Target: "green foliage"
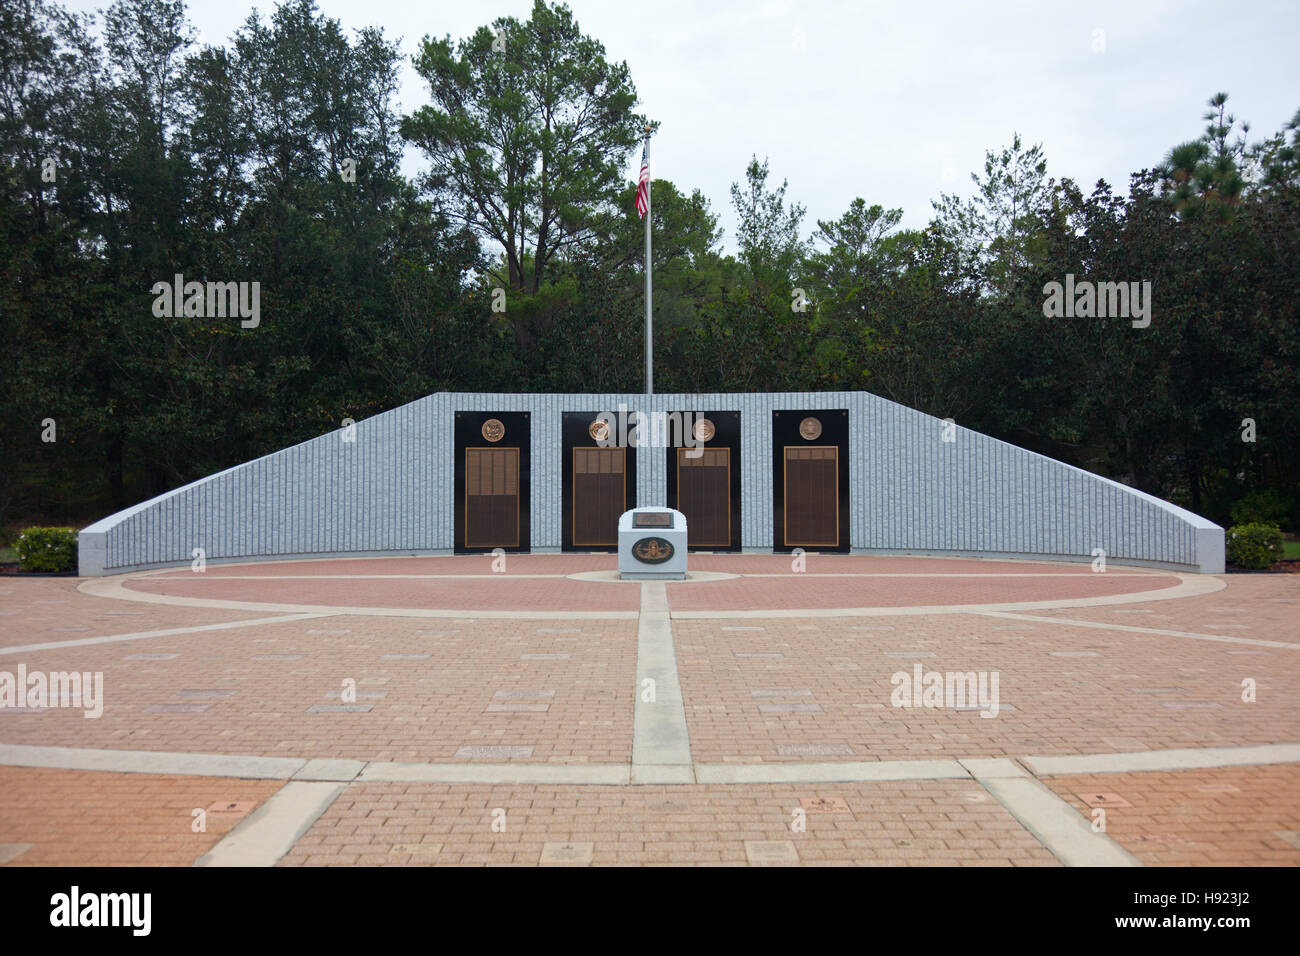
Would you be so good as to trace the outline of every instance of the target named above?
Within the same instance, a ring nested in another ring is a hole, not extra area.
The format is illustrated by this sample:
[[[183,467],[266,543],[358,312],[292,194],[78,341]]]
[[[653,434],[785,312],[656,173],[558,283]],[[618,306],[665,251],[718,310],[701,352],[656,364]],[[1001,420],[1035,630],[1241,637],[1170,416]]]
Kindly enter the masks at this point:
[[[77,529],[65,527],[28,527],[20,534],[15,545],[22,570],[30,572],[52,573],[75,572],[77,568]]]
[[[1273,488],[1247,493],[1233,505],[1230,512],[1233,523],[1238,525],[1253,524],[1267,524],[1281,527],[1291,516],[1295,507],[1294,499],[1285,497]]]
[[[1274,525],[1252,523],[1230,527],[1226,534],[1226,557],[1229,562],[1242,568],[1260,570],[1269,568],[1283,556],[1283,538],[1280,529]]]
[[[568,7],[536,0],[527,22],[502,17],[459,43],[424,38],[414,68],[428,82],[433,102],[404,119],[401,133],[424,151],[432,164],[428,182],[447,199],[449,214],[503,253],[507,268],[495,276],[506,289],[539,292],[555,260],[583,246],[616,212],[614,205],[623,188],[622,167],[646,127],[645,117],[632,112],[637,98],[626,63],[608,63],[603,45],[583,34]],[[531,269],[525,270],[524,259],[531,257]]]
[[[1022,271],[1033,261],[1042,207],[1053,185],[1046,175],[1046,161],[1040,144],[1025,148],[1018,133],[1014,133],[1012,144],[1000,153],[986,152],[983,178],[971,172],[971,179],[977,188],[976,197],[963,201],[955,195],[943,194],[935,206],[938,223],[945,236],[962,250],[963,255],[987,277],[989,289],[1007,296]]]
[[[99,25],[48,0],[0,4],[0,480],[0,526],[79,523],[230,466],[440,390],[496,391],[642,390],[644,231],[625,172],[646,126],[627,64],[612,62],[566,7],[536,0],[527,18],[499,18],[460,41],[425,39],[414,62],[429,86],[428,101],[403,118],[395,105],[402,52],[376,28],[349,32],[306,0],[287,0],[247,19],[224,45],[197,44],[180,0],[115,0]],[[652,182],[656,391],[863,389],[1170,498],[1223,524],[1294,520],[1300,450],[1300,114],[1272,136],[1251,144],[1219,93],[1158,170],[1134,176],[1126,194],[1049,179],[1043,151],[1020,140],[987,154],[970,198],[943,195],[928,226],[902,230],[902,211],[861,196],[807,234],[796,185],[771,179],[767,162],[735,156],[736,255],[727,254],[709,198],[686,182]],[[235,320],[153,316],[149,288],[182,272],[186,280],[261,282],[261,326],[243,331]],[[1043,318],[1043,286],[1066,276],[1154,285],[1151,326],[1136,330],[1125,318]],[[408,142],[424,151],[426,174],[409,180],[400,166]],[[1244,418],[1258,422],[1256,442],[1241,440]],[[56,157],[57,181],[42,179],[44,158]],[[46,418],[57,422],[57,441],[41,441]]]

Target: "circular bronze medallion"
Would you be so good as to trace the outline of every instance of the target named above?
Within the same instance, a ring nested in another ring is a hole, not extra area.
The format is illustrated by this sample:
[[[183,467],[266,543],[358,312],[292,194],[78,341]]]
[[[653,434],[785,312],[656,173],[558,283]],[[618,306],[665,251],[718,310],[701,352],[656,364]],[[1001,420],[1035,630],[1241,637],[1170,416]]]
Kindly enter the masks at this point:
[[[811,441],[817,439],[822,433],[822,424],[818,418],[810,416],[802,420],[799,426],[799,433],[805,439]]]
[[[632,546],[632,555],[640,562],[650,564],[657,564],[662,563],[672,558],[674,551],[672,544],[663,538],[655,537],[648,537],[637,540]]]
[[[493,418],[488,420],[482,425],[481,432],[483,436],[487,441],[494,443],[500,441],[504,437],[505,431],[505,426],[500,420]]]
[[[702,443],[711,440],[717,432],[714,424],[711,420],[702,417],[697,420],[692,429],[692,434],[697,441]]]
[[[604,419],[595,419],[589,426],[589,433],[592,439],[598,442],[602,442],[608,439],[611,429],[608,421]]]

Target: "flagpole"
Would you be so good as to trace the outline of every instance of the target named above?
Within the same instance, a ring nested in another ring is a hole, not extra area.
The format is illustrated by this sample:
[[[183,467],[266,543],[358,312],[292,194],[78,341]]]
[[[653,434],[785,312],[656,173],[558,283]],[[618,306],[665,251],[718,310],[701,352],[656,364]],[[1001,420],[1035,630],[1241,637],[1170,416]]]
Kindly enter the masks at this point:
[[[647,395],[653,395],[653,337],[652,314],[652,264],[651,241],[651,222],[652,218],[650,193],[651,189],[648,177],[646,187],[645,246],[645,386]],[[645,158],[648,165],[648,146],[651,127],[647,124],[645,142]]]

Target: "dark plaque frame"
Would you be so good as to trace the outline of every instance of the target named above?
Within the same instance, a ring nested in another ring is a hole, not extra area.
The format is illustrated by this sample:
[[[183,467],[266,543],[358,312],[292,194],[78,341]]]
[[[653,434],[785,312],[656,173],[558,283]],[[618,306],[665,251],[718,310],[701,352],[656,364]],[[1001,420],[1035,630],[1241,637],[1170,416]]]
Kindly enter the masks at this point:
[[[773,544],[775,553],[788,553],[799,547],[815,551],[847,553],[850,549],[849,446],[849,418],[847,409],[824,409],[820,410],[778,410],[772,412],[773,525]],[[838,546],[785,544],[785,446],[837,446]],[[821,434],[813,441],[806,440],[799,432],[799,424],[809,416],[818,418],[822,425]]]
[[[713,422],[716,430],[714,436],[703,444],[703,448],[727,448],[730,452],[730,545],[702,544],[697,547],[690,541],[690,521],[687,521],[688,551],[702,550],[724,552],[740,552],[742,537],[741,520],[742,505],[741,484],[741,413],[737,411],[703,411],[691,409],[693,423],[701,416]],[[680,511],[678,496],[677,447],[666,449],[667,484],[666,489],[668,506]]]
[[[466,512],[466,450],[473,448],[517,448],[519,455],[519,545],[514,547],[497,545],[507,552],[530,552],[531,463],[530,458],[531,432],[530,412],[496,412],[456,411],[454,415],[454,460],[455,464],[454,493],[454,553],[463,554],[491,553],[492,547],[466,547],[465,542]],[[489,442],[482,434],[483,424],[493,418],[500,420],[505,427],[504,437],[499,442]]]
[[[615,446],[601,446],[590,434],[589,427],[601,412],[563,412],[562,417],[562,550],[567,551],[616,553],[618,530],[616,525],[611,531],[613,543],[606,545],[573,544],[573,449],[578,448],[619,447]],[[625,511],[637,506],[636,473],[637,447],[626,447],[625,452]],[[617,417],[611,423],[612,437],[617,438]]]

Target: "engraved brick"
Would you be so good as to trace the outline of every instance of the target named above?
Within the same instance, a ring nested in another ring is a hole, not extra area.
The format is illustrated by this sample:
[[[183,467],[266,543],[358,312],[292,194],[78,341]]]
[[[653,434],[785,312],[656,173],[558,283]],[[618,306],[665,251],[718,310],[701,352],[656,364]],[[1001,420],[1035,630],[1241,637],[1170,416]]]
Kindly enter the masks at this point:
[[[207,807],[205,812],[210,815],[241,816],[247,815],[257,804],[252,801],[218,801]]]
[[[204,713],[214,705],[193,703],[179,704],[154,705],[146,708],[144,713],[149,714],[172,713]]]
[[[777,753],[782,756],[849,756],[853,754],[852,746],[845,744],[784,744],[777,746]]]
[[[1132,807],[1131,803],[1118,794],[1111,792],[1088,792],[1084,793],[1076,793],[1076,796],[1091,808]]]
[[[546,713],[549,709],[550,704],[506,703],[489,704],[482,713]]]
[[[460,747],[456,752],[456,757],[464,759],[479,758],[524,758],[532,756],[535,747],[527,746],[473,745]]]
[[[798,854],[793,841],[745,841],[746,856],[751,865],[787,865],[799,862]]]
[[[823,712],[821,705],[815,704],[758,704],[759,713],[802,713]]]
[[[844,799],[840,797],[814,797],[800,799],[800,805],[808,814],[848,814],[852,812]]]
[[[549,865],[561,864],[572,865],[586,865],[592,863],[594,845],[590,843],[567,843],[549,842],[543,844],[539,863]]]
[[[317,704],[307,709],[307,713],[369,713],[374,705],[350,704]]]

